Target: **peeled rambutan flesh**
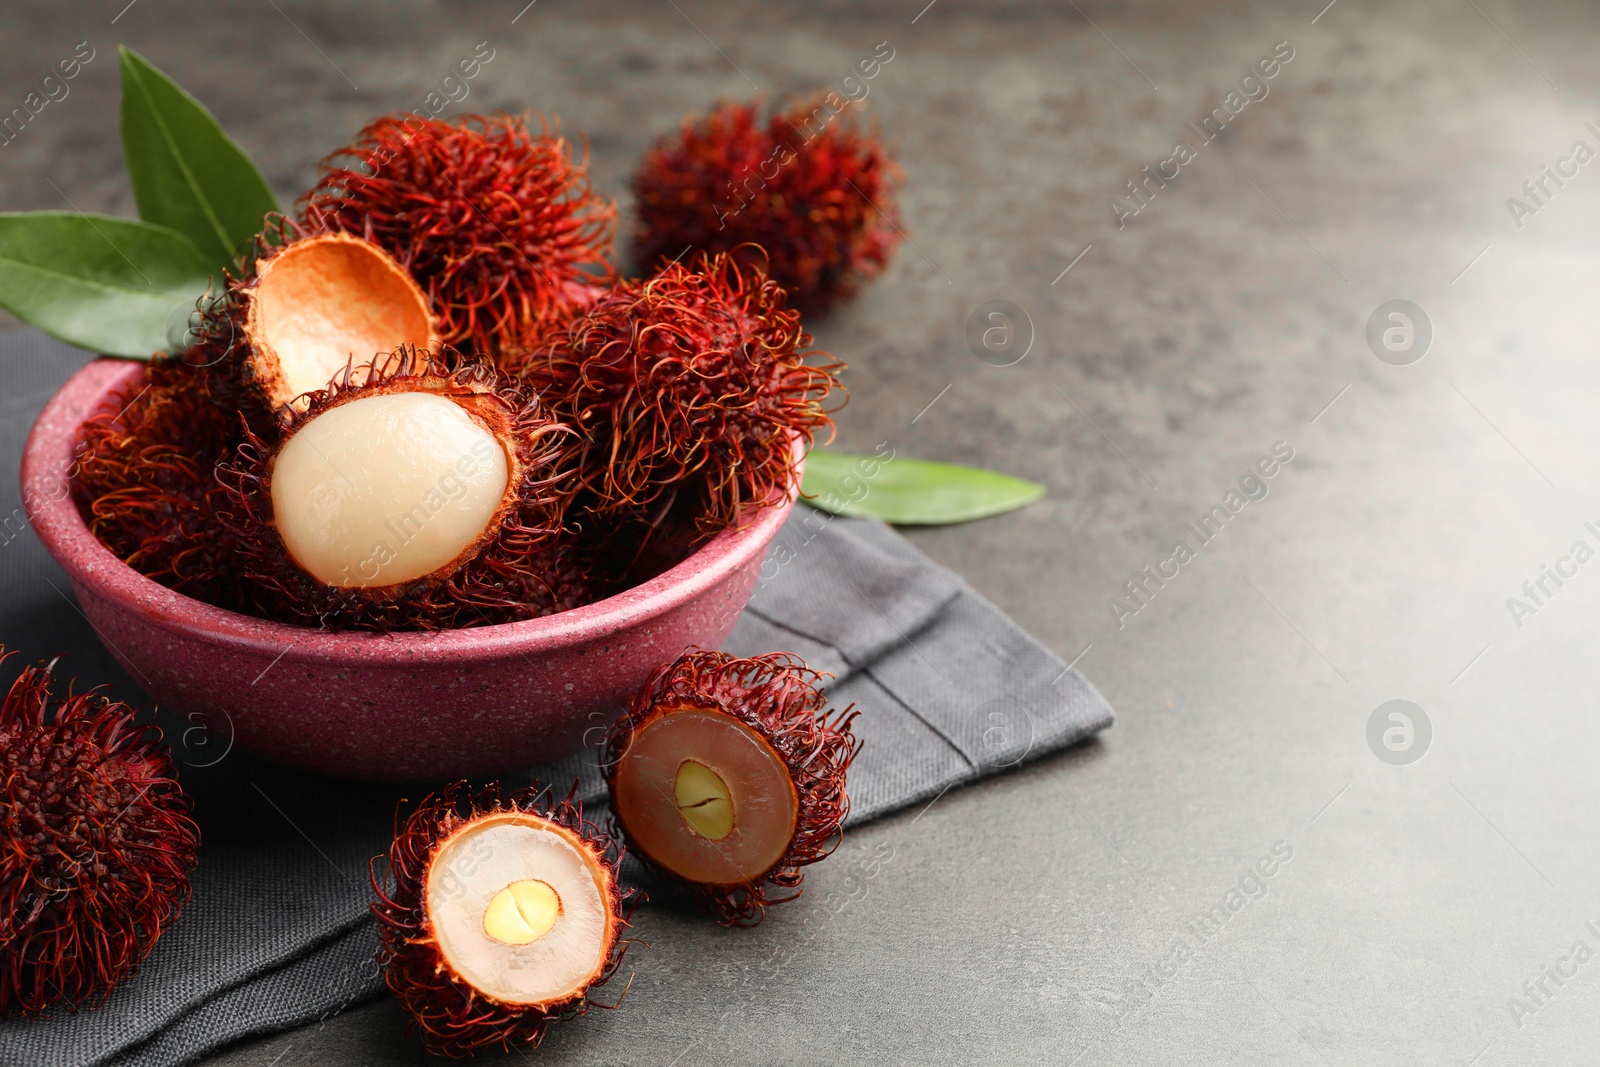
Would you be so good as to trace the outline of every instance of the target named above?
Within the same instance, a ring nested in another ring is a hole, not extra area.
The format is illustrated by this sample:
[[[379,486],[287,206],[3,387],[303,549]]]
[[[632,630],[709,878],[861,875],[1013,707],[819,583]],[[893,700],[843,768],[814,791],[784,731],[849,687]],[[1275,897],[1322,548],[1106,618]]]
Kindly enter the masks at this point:
[[[133,709],[92,692],[52,697],[50,665],[24,669],[0,703],[0,1014],[38,1015],[57,1002],[72,1007],[95,1005],[136,968],[179,913],[187,898],[199,835],[158,728],[140,724]]]
[[[523,118],[474,116],[442,121],[398,114],[380,119],[363,129],[355,143],[324,160],[320,182],[301,200],[302,215],[310,225],[341,230],[373,241],[394,256],[424,288],[439,313],[442,340],[472,355],[494,356],[503,348],[526,347],[545,327],[593,301],[609,278],[616,208],[590,189],[585,158],[574,159],[569,145],[547,124],[532,130]]]
[[[901,237],[895,200],[900,173],[876,135],[837,115],[847,104],[832,96],[775,113],[763,124],[755,104],[724,103],[703,118],[686,122],[677,134],[664,137],[647,153],[633,186],[637,202],[636,254],[643,266],[682,255],[685,250],[731,251],[750,243],[764,248],[771,275],[807,310],[822,310],[886,268]]]
[[[241,572],[272,591],[288,614],[332,628],[405,629],[476,625],[530,616],[561,599],[548,585],[560,568],[536,566],[561,530],[568,493],[565,463],[572,434],[534,402],[501,387],[494,373],[482,365],[450,370],[424,352],[405,347],[367,369],[303,397],[304,409],[290,412],[276,441],[248,440],[219,475],[231,499],[223,517],[238,540]]]
[[[621,853],[609,837],[587,821],[573,799],[557,800],[549,792],[523,788],[503,797],[493,786],[474,796],[463,782],[423,801],[399,830],[388,855],[389,879],[373,875],[380,946],[378,957],[387,985],[431,1053],[460,1057],[488,1048],[507,1050],[537,1047],[551,1024],[583,1015],[593,1003],[590,995],[613,975],[623,958],[634,893],[622,889],[617,876]]]
[[[323,388],[348,367],[362,367],[403,345],[436,350],[439,344],[427,298],[406,271],[378,245],[341,232],[320,232],[281,221],[256,243],[255,254],[240,278],[232,279],[201,313],[183,360],[208,372],[214,393],[260,427],[257,411],[277,414],[303,395]]]
[[[603,756],[613,815],[631,849],[658,870],[690,887],[697,899],[726,925],[755,925],[767,906],[798,897],[804,867],[830,855],[848,808],[846,773],[860,746],[851,733],[855,710],[827,711],[819,675],[789,653],[740,659],[721,652],[692,651],[655,671],[608,734]]]
[[[820,429],[833,427],[824,402],[839,381],[827,354],[804,350],[811,342],[781,288],[752,263],[740,264],[728,253],[668,264],[652,277],[619,283],[562,331],[512,363],[523,383],[583,434],[584,448],[579,470],[590,511],[603,519],[658,521],[682,496],[692,501],[696,535],[703,538],[746,519],[753,508],[783,502],[796,488],[794,450],[798,440],[810,445]]]

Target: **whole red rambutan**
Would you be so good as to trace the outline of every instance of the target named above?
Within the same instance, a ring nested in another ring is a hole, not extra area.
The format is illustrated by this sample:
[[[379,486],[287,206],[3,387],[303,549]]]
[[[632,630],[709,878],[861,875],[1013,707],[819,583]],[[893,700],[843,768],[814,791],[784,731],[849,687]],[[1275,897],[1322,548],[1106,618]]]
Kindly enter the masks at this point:
[[[845,790],[847,770],[860,748],[851,731],[855,708],[829,713],[819,682],[823,677],[790,653],[739,659],[723,652],[692,651],[655,671],[608,734],[602,756],[614,817],[631,848],[651,865],[690,887],[697,899],[725,925],[755,925],[767,906],[797,898],[805,867],[831,854],[850,803]],[[785,896],[768,896],[773,889],[797,891]]]
[[[470,116],[445,121],[396,114],[367,125],[354,144],[330,155],[323,163],[321,180],[300,201],[303,217],[313,225],[331,227],[367,238],[387,250],[417,279],[438,310],[442,340],[470,354],[496,355],[502,348],[532,344],[542,328],[592,301],[609,279],[616,208],[589,187],[586,156],[576,158],[548,121],[531,131],[523,118]]]
[[[234,532],[239,573],[271,591],[286,616],[330,628],[433,629],[508,621],[554,611],[574,594],[564,586],[570,572],[551,552],[572,492],[567,465],[574,435],[533,401],[502,385],[490,367],[472,364],[452,370],[426,352],[403,347],[389,357],[303,397],[304,407],[287,412],[278,439],[266,443],[252,434],[217,474],[230,499],[217,518]]]
[[[216,466],[244,440],[239,415],[219,402],[210,389],[212,379],[177,360],[158,360],[147,365],[143,374],[116,393],[106,407],[84,420],[71,477],[74,498],[89,528],[116,556],[141,573],[177,591],[220,606],[238,609],[252,598],[234,572],[231,532],[215,523],[215,511],[225,498],[214,476]]]
[[[559,801],[549,792],[523,788],[503,797],[493,784],[475,796],[461,782],[423,801],[398,830],[388,855],[390,886],[372,869],[380,947],[378,957],[389,990],[411,1017],[411,1026],[431,1053],[460,1057],[485,1048],[536,1048],[551,1024],[583,1015],[594,1002],[591,993],[615,973],[630,942],[624,937],[637,896],[622,889],[617,876],[622,852],[609,837],[587,821],[571,796]]]
[[[667,265],[652,278],[621,282],[546,344],[519,357],[513,365],[527,387],[585,435],[580,472],[592,512],[604,519],[665,513],[685,490],[693,498],[696,529],[703,537],[749,517],[749,509],[783,501],[795,487],[794,439],[810,443],[821,428],[833,426],[823,401],[837,384],[838,362],[807,362],[826,353],[803,351],[811,342],[781,288],[753,264],[739,264],[731,254],[716,254]]]
[[[858,130],[850,119],[839,119],[833,95],[774,114],[762,125],[756,104],[724,103],[702,119],[687,121],[676,135],[663,136],[647,154],[633,184],[639,210],[635,234],[636,253],[642,266],[682,255],[686,250],[729,251],[748,243],[765,249],[771,274],[806,310],[822,310],[886,268],[901,237],[895,201],[900,173],[875,134]]]
[[[98,1003],[143,960],[187,900],[199,833],[157,728],[137,723],[134,710],[92,691],[51,697],[52,664],[25,669],[0,703],[0,1014],[38,1015],[55,1002],[74,1007]]]

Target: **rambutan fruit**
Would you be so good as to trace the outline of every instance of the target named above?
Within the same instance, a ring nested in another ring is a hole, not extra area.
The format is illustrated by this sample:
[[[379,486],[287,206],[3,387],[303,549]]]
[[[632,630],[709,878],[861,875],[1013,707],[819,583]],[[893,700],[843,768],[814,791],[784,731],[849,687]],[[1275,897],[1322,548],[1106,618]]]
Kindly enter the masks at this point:
[[[431,1053],[460,1057],[482,1049],[536,1048],[551,1024],[583,1015],[594,1002],[591,994],[617,971],[629,942],[624,936],[637,895],[621,888],[617,874],[622,852],[609,837],[587,821],[571,796],[559,801],[547,790],[521,789],[502,797],[496,785],[473,796],[463,782],[425,799],[398,830],[388,856],[390,886],[373,870],[380,961],[389,991],[411,1017],[411,1026]]]
[[[448,121],[396,114],[367,125],[354,144],[326,158],[320,181],[299,202],[304,219],[313,226],[339,229],[371,240],[392,254],[425,289],[439,313],[441,338],[469,355],[495,356],[501,349],[527,347],[547,325],[590,303],[609,281],[616,207],[590,189],[586,155],[577,159],[549,121],[531,131],[525,119],[509,116],[466,116]]]
[[[819,675],[790,653],[739,659],[723,652],[692,651],[655,671],[608,734],[602,757],[614,817],[631,849],[654,867],[691,888],[696,898],[725,925],[755,925],[767,906],[796,898],[806,866],[830,855],[848,808],[845,775],[860,747],[851,730],[856,710],[827,711]],[[797,890],[775,898],[773,890]]]
[[[200,835],[157,728],[137,722],[135,710],[93,691],[56,697],[50,693],[54,663],[24,669],[0,703],[0,1014],[38,1015],[57,1002],[74,1008],[97,1004],[144,959],[187,900]]]
[[[244,413],[254,427],[262,424],[256,412],[279,414],[302,395],[321,389],[349,366],[364,366],[405,344],[434,351],[440,346],[427,298],[405,270],[379,246],[346,233],[320,231],[277,218],[259,238],[240,278],[228,277],[226,287],[201,310],[183,358],[213,378],[212,392],[226,405]]]
[[[721,253],[668,264],[648,279],[621,282],[548,342],[511,363],[525,384],[584,435],[580,477],[589,495],[588,509],[605,521],[646,515],[653,522],[683,494],[692,497],[695,529],[701,538],[749,518],[753,509],[786,500],[796,487],[795,439],[811,444],[820,429],[833,425],[823,401],[838,383],[839,364],[825,353],[803,350],[812,342],[781,288],[752,263],[740,264],[732,254]]]
[[[211,393],[211,379],[176,359],[147,363],[144,373],[115,394],[104,408],[84,420],[71,476],[75,502],[92,532],[119,558],[144,575],[186,595],[236,610],[249,601],[248,587],[234,575],[232,535],[215,522],[215,512],[225,497],[214,476],[215,467],[243,441],[239,414],[229,410]]]
[[[389,357],[303,397],[305,410],[290,411],[275,442],[249,437],[218,475],[231,500],[220,518],[235,532],[240,573],[273,591],[288,616],[332,628],[431,629],[504,621],[536,614],[560,600],[539,560],[560,531],[569,493],[566,463],[574,435],[534,402],[501,385],[493,371],[479,364],[450,370],[427,353],[403,347]]]
[[[807,311],[821,311],[885,269],[901,237],[895,199],[901,174],[874,132],[859,130],[851,120],[834,121],[838,108],[812,101],[772,115],[763,126],[755,104],[725,102],[700,120],[687,120],[677,134],[664,136],[648,151],[633,184],[638,207],[634,246],[641,266],[682,255],[685,250],[730,251],[750,243],[765,249],[770,273]]]

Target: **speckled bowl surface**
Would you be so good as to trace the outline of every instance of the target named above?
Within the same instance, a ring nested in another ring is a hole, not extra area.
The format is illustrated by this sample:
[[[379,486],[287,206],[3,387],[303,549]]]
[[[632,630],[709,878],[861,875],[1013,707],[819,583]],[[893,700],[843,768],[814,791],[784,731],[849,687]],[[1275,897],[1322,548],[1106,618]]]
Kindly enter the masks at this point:
[[[149,580],[116,558],[87,528],[71,498],[68,483],[78,427],[141,370],[139,364],[100,358],[77,372],[44,407],[26,444],[22,467],[23,496],[34,529],[72,581],[81,608],[109,650],[161,706],[184,716],[197,715],[240,749],[278,763],[338,777],[390,781],[426,781],[503,773],[567,755],[598,738],[652,669],[693,645],[716,647],[725,638],[755,587],[764,552],[794,503],[765,510],[748,527],[724,532],[672,568],[639,586],[594,604],[536,620],[432,633],[334,633],[257,619],[202,603]]]

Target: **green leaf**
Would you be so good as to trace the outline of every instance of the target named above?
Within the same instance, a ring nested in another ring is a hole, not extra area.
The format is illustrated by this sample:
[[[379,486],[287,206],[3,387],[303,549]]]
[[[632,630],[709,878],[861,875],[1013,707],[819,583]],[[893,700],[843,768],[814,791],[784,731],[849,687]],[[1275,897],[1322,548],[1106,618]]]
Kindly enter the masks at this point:
[[[802,486],[805,502],[818,509],[847,516],[875,517],[896,525],[935,525],[959,523],[1001,514],[1034,503],[1044,495],[1044,487],[1016,477],[976,468],[900,457],[887,459],[813,448],[806,460]]]
[[[126,164],[141,219],[185,234],[201,251],[210,267],[221,268],[233,262],[262,229],[264,216],[278,207],[262,173],[203,106],[165,74],[134,51],[120,48],[122,81],[121,137]]]
[[[102,353],[146,359],[167,347],[167,325],[178,308],[191,309],[206,290],[211,272],[207,258],[184,235],[159,226],[109,216],[59,212],[0,213],[0,305],[18,318],[70,344]]]

